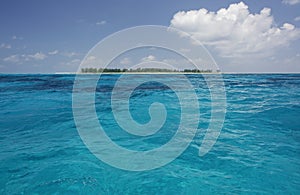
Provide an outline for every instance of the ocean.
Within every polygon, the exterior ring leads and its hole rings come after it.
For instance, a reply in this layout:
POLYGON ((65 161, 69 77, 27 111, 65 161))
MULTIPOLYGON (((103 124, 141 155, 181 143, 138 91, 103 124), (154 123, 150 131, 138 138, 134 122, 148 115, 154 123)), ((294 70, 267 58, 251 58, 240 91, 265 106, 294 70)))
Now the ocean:
MULTIPOLYGON (((186 75, 196 92, 200 113, 196 133, 184 151, 171 162, 159 167, 143 171, 132 171, 117 168, 104 161, 100 160, 90 151, 81 138, 74 118, 72 96, 77 91, 73 90, 75 75, 37 74, 1 74, 0 80, 0 194, 300 194, 300 74, 223 74, 226 94, 226 113, 224 123, 218 138, 209 152, 203 156, 197 155, 209 124, 212 111, 210 91, 203 77, 198 74, 186 75)), ((181 119, 180 100, 171 88, 159 82, 148 82, 137 87, 131 94, 129 104, 131 116, 138 124, 145 124, 151 119, 148 108, 153 102, 159 102, 166 107, 166 120, 157 133, 147 136, 132 135, 124 130, 116 120, 112 107, 111 99, 113 88, 120 75, 108 74, 102 76, 95 89, 95 108, 99 122, 106 133, 114 143, 124 148, 137 151, 145 151, 154 149, 166 144, 175 135, 181 119)), ((159 77, 160 81, 179 82, 174 75, 155 75, 145 75, 152 78, 159 77)), ((93 92, 89 82, 96 75, 84 75, 82 79, 88 92, 93 92)), ((141 75, 131 75, 131 80, 133 84, 141 75)), ((126 156, 117 160, 122 164, 127 162, 126 156)))

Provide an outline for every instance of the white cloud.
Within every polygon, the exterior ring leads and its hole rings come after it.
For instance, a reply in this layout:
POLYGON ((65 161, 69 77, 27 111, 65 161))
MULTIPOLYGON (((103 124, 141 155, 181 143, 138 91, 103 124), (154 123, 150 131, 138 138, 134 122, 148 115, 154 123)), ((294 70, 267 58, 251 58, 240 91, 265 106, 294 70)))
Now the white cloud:
POLYGON ((80 59, 74 59, 70 61, 64 64, 64 65, 68 66, 72 66, 76 67, 79 66, 79 65, 81 61, 80 59))
POLYGON ((86 60, 88 61, 92 61, 96 60, 96 57, 91 55, 92 56, 88 56, 86 60))
POLYGON ((3 61, 8 62, 16 63, 20 62, 20 58, 19 55, 12 55, 10 56, 9 56, 3 59, 3 61))
POLYGON ((55 51, 49 51, 48 54, 50 55, 54 55, 58 54, 58 50, 53 50, 55 51))
POLYGON ((73 52, 66 52, 62 54, 63 56, 70 57, 70 58, 76 56, 81 55, 79 53, 73 52))
POLYGON ((152 55, 149 55, 149 56, 142 58, 141 61, 144 62, 152 61, 156 60, 156 57, 152 55))
POLYGON ((43 60, 47 57, 44 53, 40 52, 38 52, 36 53, 31 55, 27 55, 28 58, 31 58, 35 60, 43 60))
POLYGON ((9 44, 2 43, 0 46, 0 48, 11 49, 11 45, 9 44))
POLYGON ((98 67, 102 65, 101 63, 103 62, 96 57, 96 56, 91 55, 89 56, 85 59, 84 60, 83 62, 82 60, 82 67, 98 67))
POLYGON ((23 37, 18 37, 14 35, 13 37, 12 35, 12 40, 23 40, 23 37))
POLYGON ((300 3, 300 0, 283 0, 282 3, 286 4, 293 5, 300 3))
POLYGON ((209 65, 205 66, 206 63, 205 60, 199 57, 197 58, 193 59, 189 59, 193 61, 192 62, 188 60, 184 58, 167 58, 162 60, 161 62, 162 62, 169 65, 173 69, 182 69, 180 70, 187 69, 193 69, 198 67, 194 66, 195 65, 191 63, 194 62, 196 64, 203 64, 199 67, 198 68, 201 69, 213 69, 209 65))
POLYGON ((191 50, 187 48, 181 48, 180 51, 184 53, 190 52, 191 50))
POLYGON ((300 16, 297 17, 293 19, 296 21, 300 21, 300 16))
POLYGON ((34 60, 43 60, 48 56, 46 55, 41 52, 38 52, 34 54, 21 54, 23 55, 16 54, 9 56, 3 59, 3 61, 8 62, 22 64, 24 62, 34 60))
POLYGON ((101 20, 103 21, 99 21, 95 24, 98 25, 103 25, 107 23, 105 20, 101 20))
POLYGON ((124 65, 128 65, 132 63, 130 59, 131 58, 126 57, 124 58, 120 61, 120 64, 124 65))
POLYGON ((196 39, 202 42, 203 44, 208 45, 220 52, 222 56, 232 57, 230 56, 240 57, 251 54, 259 54, 262 56, 270 54, 275 49, 287 45, 293 41, 300 38, 300 30, 293 25, 288 23, 283 24, 281 27, 277 27, 271 12, 271 8, 264 8, 258 13, 254 14, 250 13, 247 5, 242 2, 231 5, 227 9, 223 8, 215 12, 210 12, 205 9, 193 10, 185 12, 186 11, 180 11, 173 16, 170 26, 184 31, 192 35, 196 39))

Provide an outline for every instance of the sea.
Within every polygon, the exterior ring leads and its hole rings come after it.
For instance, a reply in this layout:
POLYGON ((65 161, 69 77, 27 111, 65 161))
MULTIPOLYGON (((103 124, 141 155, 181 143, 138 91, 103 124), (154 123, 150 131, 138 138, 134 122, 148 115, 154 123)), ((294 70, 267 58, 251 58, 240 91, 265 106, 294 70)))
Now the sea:
MULTIPOLYGON (((199 121, 193 138, 186 140, 187 146, 178 156, 166 164, 145 170, 128 170, 115 166, 100 158, 87 146, 80 133, 74 115, 74 93, 80 93, 73 88, 77 75, 67 74, 0 74, 0 194, 169 194, 300 194, 300 74, 222 74, 224 85, 226 101, 223 125, 213 146, 205 155, 199 157, 199 150, 212 120, 212 100, 209 87, 202 74, 191 74, 185 75, 190 82, 199 104, 199 121)), ((113 74, 105 74, 100 77, 94 88, 93 79, 98 75, 83 75, 75 82, 84 82, 85 92, 93 93, 95 98, 94 108, 98 117, 98 121, 106 135, 117 145, 128 150, 143 151, 152 150, 168 143, 176 134, 181 122, 181 103, 175 92, 164 83, 180 82, 175 75, 165 74, 143 75, 162 82, 147 82, 138 86, 132 91, 128 102, 131 119, 138 124, 144 125, 151 120, 149 108, 154 102, 158 102, 166 108, 166 118, 160 129, 154 134, 143 136, 133 135, 122 129, 115 116, 117 110, 112 109, 112 97, 114 86, 121 75, 113 74)), ((131 74, 127 86, 133 85, 142 75, 131 74)), ((117 160, 120 165, 128 163, 130 156, 123 155, 117 160)), ((186 117, 192 120, 197 119, 192 115, 186 117)), ((105 155, 111 155, 107 149, 105 155)), ((91 124, 90 129, 97 128, 91 124)), ((144 163, 151 164, 151 160, 144 163)))

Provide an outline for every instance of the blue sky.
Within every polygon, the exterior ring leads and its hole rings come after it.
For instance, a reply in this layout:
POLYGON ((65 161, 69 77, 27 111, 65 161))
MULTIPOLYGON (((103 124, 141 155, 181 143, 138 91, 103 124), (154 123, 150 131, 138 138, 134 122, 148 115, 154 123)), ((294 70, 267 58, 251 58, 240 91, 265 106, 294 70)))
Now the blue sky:
MULTIPOLYGON (((300 72, 300 37, 299 33, 300 23, 300 0, 247 1, 240 5, 240 1, 214 0, 210 1, 206 0, 166 0, 162 1, 156 0, 122 0, 92 1, 64 0, 60 1, 50 0, 41 1, 35 0, 20 1, 12 0, 1 0, 0 5, 0 73, 47 73, 76 71, 80 62, 87 52, 98 42, 109 35, 125 28, 141 25, 161 25, 175 27, 193 34, 204 43, 215 58, 222 71, 237 72, 300 72), (204 34, 199 37, 197 33, 203 24, 203 18, 218 17, 217 11, 223 8, 229 12, 229 6, 235 4, 231 9, 249 10, 248 15, 246 14, 240 23, 228 24, 230 32, 237 33, 235 28, 239 28, 239 24, 243 23, 251 18, 251 14, 262 14, 253 22, 258 24, 242 27, 243 32, 250 30, 255 26, 254 35, 240 33, 241 39, 234 39, 231 34, 224 36, 208 37, 204 34), (272 32, 277 30, 281 31, 281 38, 274 33, 267 36, 265 32, 272 32), (269 15, 264 18, 263 14, 269 11, 261 12, 265 8, 271 8, 269 15), (270 29, 264 29, 263 25, 267 23, 272 18, 270 29), (197 15, 196 22, 188 22, 193 14, 197 15), (198 16, 201 8, 205 8, 208 12, 198 16), (241 52, 239 48, 252 48, 252 50, 241 52), (252 42, 248 41, 240 44, 240 40, 252 39, 252 42), (224 39, 222 42, 212 42, 217 39, 224 39), (270 43, 264 43, 264 39, 270 39, 270 43), (232 42, 230 47, 223 42, 232 42), (256 38, 261 35, 266 36, 261 39, 256 38), (187 14, 191 10, 195 10, 195 12, 187 14), (209 12, 215 13, 210 16, 209 12), (240 55, 230 55, 236 53, 240 55), (260 44, 254 41, 262 42, 260 44)), ((211 29, 208 33, 220 31, 227 27, 221 20, 221 24, 205 24, 211 29)))

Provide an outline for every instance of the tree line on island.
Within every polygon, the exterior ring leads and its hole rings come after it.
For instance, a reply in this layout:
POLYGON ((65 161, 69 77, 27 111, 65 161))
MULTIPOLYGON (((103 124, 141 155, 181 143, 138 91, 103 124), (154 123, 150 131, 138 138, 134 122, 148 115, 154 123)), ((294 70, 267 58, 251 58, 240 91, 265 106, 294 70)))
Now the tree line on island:
MULTIPOLYGON (((126 72, 133 73, 138 72, 136 73, 143 72, 161 72, 174 73, 178 72, 179 73, 213 73, 213 70, 209 69, 205 70, 193 69, 188 69, 180 70, 170 69, 152 68, 145 68, 129 69, 123 68, 125 69, 113 68, 82 68, 81 71, 83 73, 103 73, 101 72, 108 73, 119 73, 126 72)), ((216 72, 220 72, 218 69, 216 72)))

